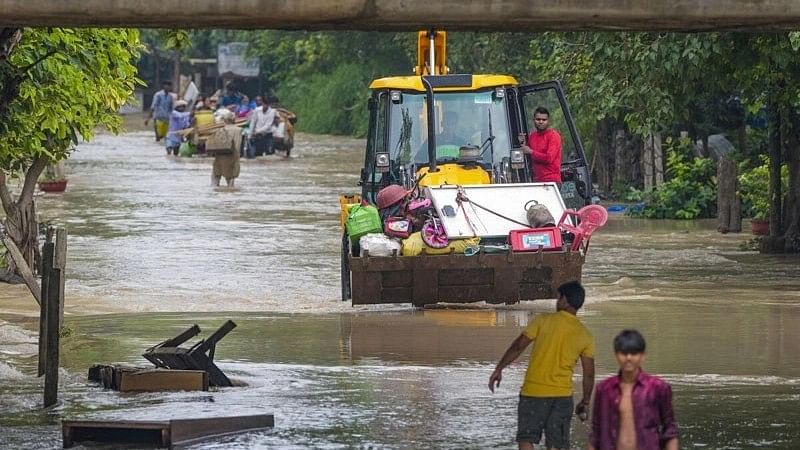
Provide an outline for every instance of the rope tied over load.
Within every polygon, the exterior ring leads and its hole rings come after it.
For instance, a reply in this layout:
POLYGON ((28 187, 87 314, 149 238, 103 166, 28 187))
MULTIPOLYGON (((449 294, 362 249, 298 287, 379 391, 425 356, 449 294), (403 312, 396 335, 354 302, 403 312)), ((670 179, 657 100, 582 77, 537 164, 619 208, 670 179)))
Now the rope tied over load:
POLYGON ((456 203, 464 212, 465 216, 470 227, 474 234, 474 229, 468 215, 467 215, 463 205, 465 203, 470 203, 474 210, 475 207, 479 208, 489 213, 508 221, 523 226, 521 227, 530 228, 530 224, 523 223, 492 210, 469 199, 462 186, 458 185, 457 188, 456 203))

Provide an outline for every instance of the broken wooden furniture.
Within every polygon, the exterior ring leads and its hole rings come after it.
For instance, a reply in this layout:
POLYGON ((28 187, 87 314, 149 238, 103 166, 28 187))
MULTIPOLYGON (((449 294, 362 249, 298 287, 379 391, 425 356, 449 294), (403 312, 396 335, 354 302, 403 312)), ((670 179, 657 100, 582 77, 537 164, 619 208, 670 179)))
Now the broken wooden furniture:
POLYGON ((180 370, 202 370, 208 373, 210 386, 227 387, 233 386, 230 380, 213 362, 216 344, 237 326, 233 321, 229 320, 207 338, 198 342, 188 349, 179 346, 200 333, 200 328, 196 324, 178 335, 146 350, 143 357, 154 364, 157 368, 180 370))
POLYGON ((96 365, 89 368, 88 379, 101 384, 104 388, 117 390, 121 392, 142 391, 166 391, 181 390, 208 391, 209 385, 209 378, 208 373, 202 370, 171 370, 135 367, 116 365, 96 365))
POLYGON ((218 436, 264 429, 274 427, 274 416, 270 414, 259 415, 170 420, 144 421, 119 420, 115 421, 94 421, 82 420, 78 421, 66 420, 62 422, 63 447, 68 448, 79 442, 89 441, 134 444, 171 448, 189 444, 218 436))

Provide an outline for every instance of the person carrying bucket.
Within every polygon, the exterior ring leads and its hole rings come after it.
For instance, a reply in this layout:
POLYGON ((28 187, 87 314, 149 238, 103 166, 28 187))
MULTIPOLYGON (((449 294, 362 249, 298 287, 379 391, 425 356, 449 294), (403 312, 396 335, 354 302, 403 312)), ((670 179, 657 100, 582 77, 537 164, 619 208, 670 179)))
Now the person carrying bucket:
POLYGON ((148 116, 143 123, 147 126, 151 118, 154 118, 155 141, 158 142, 167 135, 170 118, 174 105, 174 100, 171 92, 172 84, 169 80, 162 83, 162 89, 154 94, 148 116))

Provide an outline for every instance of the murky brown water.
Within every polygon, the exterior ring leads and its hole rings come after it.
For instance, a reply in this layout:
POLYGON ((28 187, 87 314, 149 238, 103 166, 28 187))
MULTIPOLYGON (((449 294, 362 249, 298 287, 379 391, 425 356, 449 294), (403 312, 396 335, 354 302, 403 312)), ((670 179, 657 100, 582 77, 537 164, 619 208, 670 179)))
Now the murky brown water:
MULTIPOLYGON (((72 335, 64 340, 61 403, 52 411, 40 412, 41 382, 35 378, 33 319, 21 318, 32 302, 19 287, 0 286, 0 448, 59 448, 61 418, 111 417, 146 418, 275 413, 276 429, 203 443, 196 448, 514 448, 516 397, 525 366, 524 361, 509 368, 500 391, 493 395, 485 388, 492 368, 510 341, 536 313, 552 309, 551 301, 480 310, 414 310, 406 306, 353 307, 339 301, 338 192, 354 191, 364 143, 350 139, 302 136, 294 158, 244 162, 236 191, 209 188, 210 161, 168 159, 147 133, 100 137, 94 144, 82 145, 69 164, 70 182, 67 193, 38 200, 43 217, 58 217, 69 228, 68 320, 72 335), (225 371, 249 386, 199 393, 121 395, 86 384, 85 371, 92 363, 142 363, 141 350, 197 322, 207 334, 229 317, 239 325, 219 346, 216 358, 225 371)), ((684 448, 735 449, 764 448, 793 449, 800 443, 800 259, 793 257, 767 257, 735 249, 746 236, 716 234, 713 222, 660 222, 613 217, 608 227, 594 237, 583 277, 590 297, 581 317, 594 333, 598 347, 598 372, 602 377, 614 371, 609 342, 622 327, 638 327, 649 340, 647 368, 673 383, 684 448)), ((575 448, 585 447, 586 425, 573 426, 575 448)))

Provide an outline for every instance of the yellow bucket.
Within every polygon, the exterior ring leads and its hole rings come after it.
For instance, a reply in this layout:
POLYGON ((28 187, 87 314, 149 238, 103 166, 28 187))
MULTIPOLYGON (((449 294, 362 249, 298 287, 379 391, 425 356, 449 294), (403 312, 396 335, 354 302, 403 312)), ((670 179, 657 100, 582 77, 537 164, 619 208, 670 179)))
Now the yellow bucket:
POLYGON ((168 131, 169 123, 166 121, 159 120, 155 120, 155 130, 156 136, 159 140, 160 139, 165 137, 168 131))
POLYGON ((197 111, 195 114, 195 121, 197 127, 203 127, 215 124, 214 123, 213 111, 197 111))

